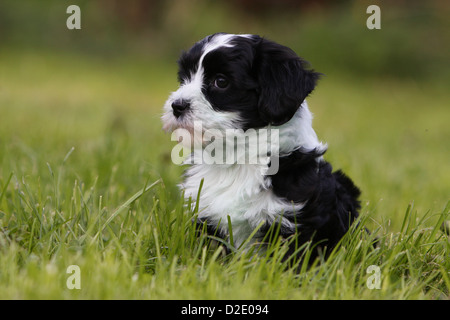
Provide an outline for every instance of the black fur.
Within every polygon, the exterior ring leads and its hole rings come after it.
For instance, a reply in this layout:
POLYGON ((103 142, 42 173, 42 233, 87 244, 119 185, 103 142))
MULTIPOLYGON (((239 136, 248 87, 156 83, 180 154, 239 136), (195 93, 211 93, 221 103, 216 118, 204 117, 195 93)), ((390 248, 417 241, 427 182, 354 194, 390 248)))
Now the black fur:
MULTIPOLYGON (((288 122, 293 116, 307 96, 314 90, 320 74, 308 68, 308 64, 288 48, 258 36, 232 38, 232 46, 223 46, 206 54, 202 62, 204 70, 202 93, 216 112, 229 111, 238 112, 240 116, 240 129, 259 128, 271 125, 277 126, 288 122), (222 89, 214 84, 219 76, 229 84, 222 89)), ((274 175, 266 178, 271 180, 272 188, 275 195, 295 204, 306 203, 300 212, 288 212, 280 213, 298 227, 295 231, 279 227, 280 236, 287 238, 292 236, 296 237, 288 253, 293 254, 296 249, 311 240, 313 245, 312 260, 322 251, 330 252, 338 243, 358 216, 360 191, 342 171, 333 172, 331 165, 320 158, 325 151, 307 150, 301 148, 286 156, 279 158, 279 171, 274 175)), ((212 35, 197 43, 187 52, 183 53, 179 61, 179 80, 181 84, 189 79, 198 69, 204 46, 217 35, 212 35)), ((199 226, 205 223, 208 233, 218 236, 222 236, 215 225, 209 225, 207 221, 198 221, 199 226)), ((269 233, 269 225, 261 235, 261 241, 265 236, 264 232, 269 233)))
MULTIPOLYGON (((326 258, 346 233, 359 214, 360 204, 359 198, 361 190, 340 170, 332 173, 332 166, 326 161, 317 162, 317 157, 323 156, 324 152, 310 151, 299 149, 288 156, 279 158, 280 167, 278 173, 267 178, 272 179, 272 186, 274 193, 278 196, 294 203, 307 202, 300 212, 284 212, 283 216, 298 226, 294 232, 275 223, 264 226, 259 234, 260 241, 266 241, 276 234, 286 239, 292 236, 296 237, 291 243, 285 258, 288 258, 295 253, 300 259, 304 252, 297 250, 310 241, 312 249, 308 263, 312 263, 321 253, 326 258)), ((208 224, 208 221, 198 219, 196 223, 198 232, 206 229, 207 234, 217 237, 226 238, 227 235, 222 233, 216 225, 208 224)))
MULTIPOLYGON (((311 261, 326 247, 326 254, 329 254, 347 232, 353 222, 357 218, 360 207, 359 197, 360 191, 346 175, 341 171, 332 172, 332 166, 325 161, 315 161, 323 154, 315 151, 307 151, 300 149, 288 156, 280 158, 280 167, 278 173, 271 177, 273 190, 276 195, 294 203, 301 203, 306 201, 304 208, 299 212, 284 212, 284 217, 297 224, 296 239, 292 244, 290 251, 293 252, 307 241, 312 240, 313 250, 311 261)), ((293 235, 292 231, 281 228, 279 233, 286 238, 293 235)))
MULTIPOLYGON (((261 37, 255 35, 249 38, 239 37, 232 41, 233 46, 220 48, 209 53, 204 57, 203 66, 205 72, 203 92, 213 108, 219 111, 235 111, 240 113, 242 120, 242 129, 259 128, 269 125, 280 125, 290 120, 302 102, 313 90, 321 74, 308 69, 308 63, 300 58, 291 49, 261 37), (223 90, 214 87, 213 83, 218 74, 229 80, 230 86, 223 90)), ((188 52, 184 52, 179 60, 179 69, 178 78, 181 83, 190 78, 198 68, 198 64, 204 45, 213 39, 216 33, 196 43, 188 52)))
POLYGON ((259 85, 259 94, 258 109, 260 117, 268 124, 276 125, 280 125, 290 120, 300 105, 309 94, 313 91, 319 77, 319 73, 307 69, 307 63, 300 58, 290 49, 286 47, 262 38, 258 44, 255 60, 256 75, 259 85))

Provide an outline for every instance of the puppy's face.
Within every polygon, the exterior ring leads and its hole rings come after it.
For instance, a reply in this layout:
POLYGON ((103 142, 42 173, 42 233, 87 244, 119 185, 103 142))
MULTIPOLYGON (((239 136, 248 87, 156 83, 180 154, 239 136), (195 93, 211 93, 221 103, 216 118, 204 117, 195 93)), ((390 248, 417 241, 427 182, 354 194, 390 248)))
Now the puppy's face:
POLYGON ((318 79, 319 74, 305 68, 307 64, 288 48, 254 35, 235 35, 219 33, 209 36, 195 44, 189 51, 183 53, 179 60, 178 79, 180 83, 179 89, 171 94, 164 106, 163 122, 165 131, 172 131, 178 128, 185 128, 193 133, 195 120, 201 122, 203 130, 212 129, 240 129, 259 128, 269 125, 281 125, 290 120, 308 94, 313 90, 318 79))

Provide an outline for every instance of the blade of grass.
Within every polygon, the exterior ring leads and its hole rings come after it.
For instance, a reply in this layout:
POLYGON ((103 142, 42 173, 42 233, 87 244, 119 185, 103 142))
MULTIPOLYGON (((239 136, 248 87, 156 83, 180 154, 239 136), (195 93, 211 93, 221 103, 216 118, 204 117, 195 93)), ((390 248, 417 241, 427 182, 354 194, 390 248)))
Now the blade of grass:
POLYGON ((150 185, 145 187, 141 190, 136 193, 114 211, 111 215, 99 229, 97 233, 95 235, 92 240, 92 242, 96 240, 98 237, 111 222, 121 213, 125 210, 133 203, 150 190, 161 182, 161 179, 159 179, 150 185))
POLYGON ((200 183, 200 184, 198 192, 195 206, 194 211, 194 213, 198 213, 199 208, 200 196, 201 191, 203 186, 204 180, 203 178, 200 183))
POLYGON ((4 186, 3 187, 2 191, 0 195, 0 205, 1 203, 3 198, 5 193, 6 193, 6 190, 12 178, 13 174, 12 172, 11 172, 8 179, 7 180, 4 186))
POLYGON ((233 248, 234 247, 234 243, 232 227, 231 218, 228 214, 227 216, 228 226, 229 234, 229 238, 230 244, 233 248))

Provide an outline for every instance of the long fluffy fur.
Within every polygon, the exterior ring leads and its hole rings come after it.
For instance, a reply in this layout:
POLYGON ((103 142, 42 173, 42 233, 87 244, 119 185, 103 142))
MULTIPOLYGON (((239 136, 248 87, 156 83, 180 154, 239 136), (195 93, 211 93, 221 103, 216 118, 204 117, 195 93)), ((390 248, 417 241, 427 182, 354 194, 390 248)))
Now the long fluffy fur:
MULTIPOLYGON (((181 186, 186 196, 199 204, 199 221, 205 222, 210 230, 226 238, 229 232, 227 222, 230 217, 235 245, 241 245, 259 224, 266 225, 256 235, 255 240, 262 240, 272 225, 278 225, 282 237, 296 236, 295 246, 300 246, 311 240, 315 246, 313 257, 326 247, 328 253, 338 243, 358 215, 360 191, 342 171, 332 172, 332 166, 323 159, 327 146, 321 143, 312 127, 312 117, 305 99, 313 90, 320 75, 308 68, 308 64, 288 48, 255 35, 214 34, 198 42, 188 51, 183 53, 179 61, 179 74, 180 88, 171 94, 164 107, 163 121, 165 130, 172 131, 177 128, 194 129, 193 121, 201 121, 205 129, 240 129, 245 130, 263 128, 279 130, 278 173, 269 176, 260 173, 271 164, 202 164, 197 161, 195 151, 188 162, 193 163, 186 171, 181 186), (172 108, 175 101, 186 101, 189 106, 182 116, 175 116, 172 108), (230 82, 227 87, 219 90, 214 84, 219 74, 230 82), (204 184, 198 200, 197 195, 202 179, 204 184)), ((295 253, 297 248, 293 245, 289 253, 295 253)))

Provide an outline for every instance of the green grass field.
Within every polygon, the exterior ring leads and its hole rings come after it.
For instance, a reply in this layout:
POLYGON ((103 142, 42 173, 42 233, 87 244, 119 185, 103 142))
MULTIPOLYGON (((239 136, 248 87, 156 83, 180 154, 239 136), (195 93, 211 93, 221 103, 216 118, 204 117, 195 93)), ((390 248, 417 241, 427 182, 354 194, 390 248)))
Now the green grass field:
POLYGON ((238 249, 227 257, 220 250, 207 247, 207 237, 196 237, 190 221, 194 213, 184 209, 177 187, 183 169, 171 163, 170 153, 174 143, 161 129, 160 115, 163 103, 170 91, 176 89, 176 64, 139 58, 104 60, 75 55, 24 51, 2 50, 0 58, 0 299, 448 299, 450 286, 450 246, 448 237, 441 229, 442 222, 449 220, 450 167, 448 89, 438 82, 389 79, 362 79, 342 74, 327 74, 308 101, 315 118, 315 128, 320 138, 330 146, 325 156, 335 167, 344 169, 362 189, 362 223, 374 232, 369 236, 357 229, 328 260, 298 274, 286 268, 279 260, 284 249, 282 242, 268 249, 272 255, 251 256, 251 252, 238 249), (80 289, 69 289, 67 267, 77 265, 80 269, 80 289), (379 267, 380 289, 369 289, 367 282, 372 275, 366 271, 371 264, 379 267), (376 236, 379 244, 375 250, 370 246, 376 236))

